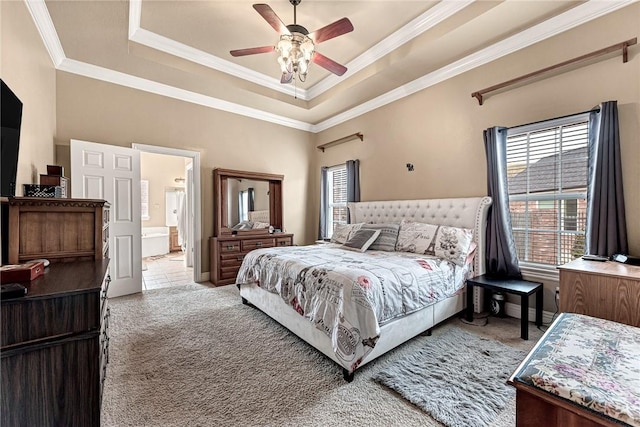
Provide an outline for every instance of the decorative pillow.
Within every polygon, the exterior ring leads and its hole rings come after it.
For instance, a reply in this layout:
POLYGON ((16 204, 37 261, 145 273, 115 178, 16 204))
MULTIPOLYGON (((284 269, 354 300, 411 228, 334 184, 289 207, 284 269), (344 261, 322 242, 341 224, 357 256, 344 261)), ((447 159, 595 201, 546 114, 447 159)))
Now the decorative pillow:
POLYGON ((232 230, 248 230, 253 228, 253 223, 250 221, 244 220, 246 221, 241 221, 241 222, 237 224, 232 227, 232 230))
POLYGON ((465 265, 472 265, 475 254, 477 248, 477 244, 476 243, 472 241, 466 258, 465 265))
POLYGON ((436 238, 435 249, 435 255, 440 258, 445 259, 459 266, 464 266, 468 256, 472 249, 472 245, 473 231, 470 229, 466 229, 454 227, 442 226, 438 230, 436 238))
POLYGON ((396 245, 400 228, 400 224, 395 224, 391 223, 389 224, 364 224, 360 229, 376 230, 380 230, 380 233, 378 237, 369 248, 369 250, 375 250, 388 251, 392 252, 396 250, 396 245))
POLYGON ((261 222, 254 222, 253 227, 253 229, 263 229, 271 227, 269 223, 261 222))
POLYGON ((358 229, 349 239, 349 240, 342 245, 343 248, 356 251, 365 252, 376 239, 380 235, 380 230, 358 229))
POLYGON ((400 225, 395 251, 409 252, 423 254, 434 255, 436 251, 434 247, 437 233, 439 226, 430 224, 415 222, 403 219, 400 225))
POLYGON ((333 243, 338 243, 343 244, 349 239, 353 232, 357 231, 364 223, 357 223, 355 224, 345 224, 337 225, 334 231, 330 241, 333 243))

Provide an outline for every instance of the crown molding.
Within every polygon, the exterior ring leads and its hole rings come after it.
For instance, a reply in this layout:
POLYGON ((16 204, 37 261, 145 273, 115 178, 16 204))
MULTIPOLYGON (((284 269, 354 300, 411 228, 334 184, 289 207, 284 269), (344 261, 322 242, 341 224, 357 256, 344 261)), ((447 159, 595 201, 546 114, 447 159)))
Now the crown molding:
POLYGON ((131 40, 135 35, 137 30, 140 29, 141 20, 142 4, 142 0, 129 0, 129 17, 128 36, 131 40))
MULTIPOLYGON (((292 85, 282 84, 280 80, 255 71, 246 67, 241 66, 208 53, 139 27, 134 33, 130 40, 149 47, 183 59, 251 82, 291 96, 295 95, 294 88, 292 85)), ((304 100, 308 100, 306 89, 297 88, 297 97, 304 100)))
MULTIPOLYGON (((415 80, 317 124, 308 123, 190 91, 94 65, 66 58, 44 0, 24 0, 56 69, 67 72, 164 96, 207 107, 314 133, 323 131, 463 73, 558 34, 637 2, 639 0, 608 1, 592 0, 557 16, 425 75, 415 80)), ((139 27, 140 19, 139 11, 130 12, 129 32, 134 34, 141 33, 140 37, 145 37, 145 31, 139 27)), ((140 0, 130 0, 131 3, 137 2, 140 6, 140 0)))
POLYGON ((308 89, 309 98, 312 99, 320 95, 333 87, 339 83, 346 77, 352 76, 431 28, 437 25, 474 2, 474 0, 443 0, 407 24, 360 55, 350 62, 346 64, 348 70, 342 77, 331 75, 321 81, 308 89))
POLYGON ((313 126, 312 132, 320 132, 425 89, 438 83, 510 54, 563 32, 637 2, 637 0, 611 1, 605 1, 591 0, 552 18, 447 65, 353 108, 330 118, 313 126))
POLYGON ((311 124, 227 101, 146 79, 94 65, 66 58, 57 68, 62 71, 135 89, 219 110, 281 125, 305 131, 311 131, 311 124))
POLYGON ((44 0, 25 0, 26 6, 38 30, 55 67, 58 67, 66 57, 44 0))
POLYGON ((273 90, 308 101, 307 90, 302 88, 295 88, 291 85, 281 83, 280 80, 239 65, 206 52, 145 29, 141 28, 142 0, 129 0, 129 40, 200 65, 243 79, 267 88, 273 90))
POLYGON ((291 96, 296 96, 302 100, 309 101, 327 91, 343 81, 346 77, 351 76, 377 61, 389 53, 471 4, 475 0, 443 0, 350 62, 346 64, 348 70, 346 75, 339 77, 332 74, 308 89, 299 88, 295 89, 290 85, 283 85, 280 80, 236 64, 211 54, 141 28, 141 18, 142 0, 130 0, 129 23, 129 39, 146 46, 231 75, 291 96))

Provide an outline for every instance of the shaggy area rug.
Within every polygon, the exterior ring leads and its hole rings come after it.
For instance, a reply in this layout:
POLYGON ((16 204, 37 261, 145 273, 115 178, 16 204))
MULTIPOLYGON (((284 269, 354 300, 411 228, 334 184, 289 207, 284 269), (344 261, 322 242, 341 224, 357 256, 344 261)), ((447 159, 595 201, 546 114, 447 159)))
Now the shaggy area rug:
POLYGON ((452 328, 445 335, 428 340, 419 351, 404 357, 374 376, 375 380, 399 393, 402 397, 424 410, 437 420, 450 427, 485 427, 491 424, 515 394, 515 389, 507 385, 506 381, 526 355, 526 353, 492 340, 480 337, 457 328, 452 328))
MULTIPOLYGON (((419 351, 431 341, 446 337, 458 326, 523 349, 529 349, 541 333, 530 327, 531 342, 520 340, 520 319, 497 319, 485 327, 467 326, 454 318, 435 328, 431 337, 419 336, 359 369, 352 384, 344 381, 340 367, 255 308, 243 305, 235 285, 211 288, 195 284, 153 290, 130 296, 110 299, 109 360, 103 397, 101 426, 105 427, 172 426, 267 426, 280 427, 369 426, 436 427, 442 425, 426 413, 373 380, 374 375, 404 357, 419 351)), ((515 423, 515 404, 513 399, 491 427, 512 427, 515 423)))

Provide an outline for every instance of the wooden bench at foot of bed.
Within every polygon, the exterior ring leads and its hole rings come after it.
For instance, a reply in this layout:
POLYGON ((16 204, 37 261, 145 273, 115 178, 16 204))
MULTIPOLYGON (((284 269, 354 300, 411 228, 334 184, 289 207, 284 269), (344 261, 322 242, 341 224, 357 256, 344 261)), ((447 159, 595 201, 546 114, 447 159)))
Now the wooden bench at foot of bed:
POLYGON ((516 426, 521 427, 555 426, 570 427, 617 426, 623 425, 640 426, 640 328, 579 314, 563 313, 549 328, 509 380, 516 388, 516 426))

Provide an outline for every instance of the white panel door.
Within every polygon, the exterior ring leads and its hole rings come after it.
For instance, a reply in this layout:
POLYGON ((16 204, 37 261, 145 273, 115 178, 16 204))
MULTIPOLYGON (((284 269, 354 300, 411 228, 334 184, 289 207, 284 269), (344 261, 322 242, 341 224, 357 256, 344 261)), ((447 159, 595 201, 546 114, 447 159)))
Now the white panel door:
POLYGON ((76 140, 71 140, 70 148, 71 154, 71 178, 72 198, 105 199, 111 204, 110 212, 109 239, 110 275, 112 280, 109 289, 109 298, 140 292, 142 288, 140 179, 140 159, 138 150, 122 147, 76 140))

